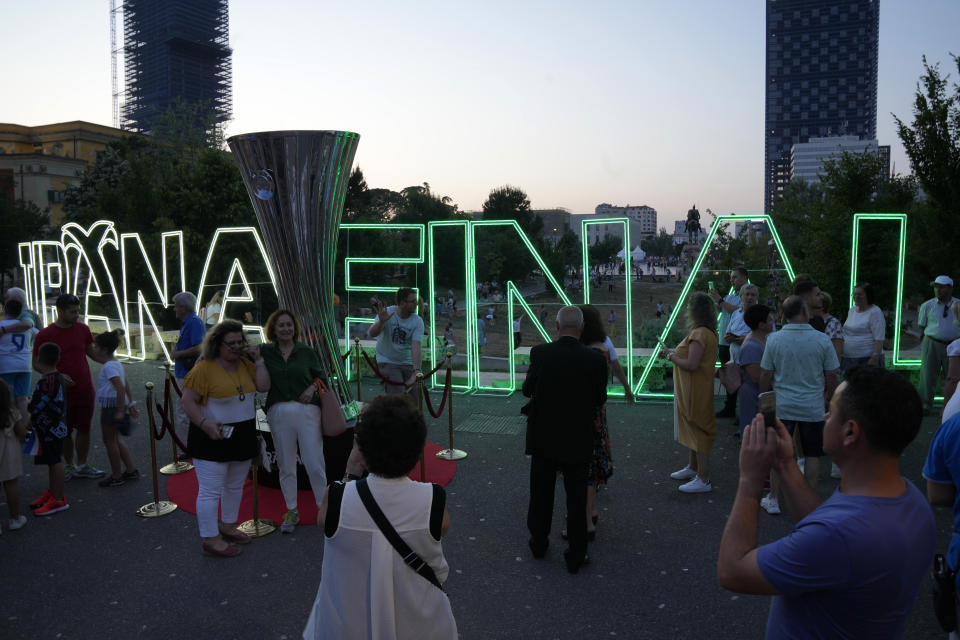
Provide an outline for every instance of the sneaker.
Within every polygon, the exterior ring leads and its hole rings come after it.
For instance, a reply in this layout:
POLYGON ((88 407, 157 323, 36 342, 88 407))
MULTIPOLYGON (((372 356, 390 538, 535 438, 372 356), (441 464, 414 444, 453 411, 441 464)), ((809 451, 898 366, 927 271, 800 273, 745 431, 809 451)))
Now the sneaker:
POLYGON ((133 470, 124 472, 121 477, 126 481, 129 480, 137 480, 140 478, 140 474, 139 470, 135 469, 133 470))
POLYGON ((34 511, 34 516, 48 516, 54 513, 69 509, 69 505, 65 498, 62 500, 56 500, 52 495, 49 500, 42 506, 34 511))
POLYGON ((835 462, 832 465, 831 470, 830 477, 836 479, 841 479, 841 471, 835 462))
POLYGON ((704 482, 699 476, 695 476, 692 480, 678 487, 681 492, 688 493, 697 493, 712 492, 712 484, 709 482, 704 482))
POLYGON ((16 519, 10 519, 8 522, 8 530, 17 530, 23 527, 27 523, 27 519, 25 515, 21 515, 16 519))
POLYGON ((285 513, 280 528, 281 533, 285 534, 294 532, 296 526, 300 520, 299 515, 297 510, 290 510, 285 513))
POLYGON ((100 478, 106 475, 105 471, 98 469, 87 463, 81 467, 79 466, 75 468, 73 475, 79 478, 100 478))
POLYGON ((70 480, 74 477, 80 477, 77 474, 77 467, 71 464, 66 464, 64 468, 64 480, 70 480))
POLYGON ((777 515, 781 513, 777 498, 770 495, 761 498, 760 505, 769 515, 777 515))
POLYGON ((695 470, 691 469, 689 464, 682 469, 672 473, 670 475, 671 478, 677 480, 688 480, 697 476, 697 472, 695 470))
POLYGON ((40 497, 33 501, 28 504, 29 508, 33 510, 37 509, 43 506, 52 496, 49 490, 46 490, 40 497))
POLYGON ((123 485, 127 481, 123 476, 117 477, 111 475, 106 477, 98 482, 98 486, 103 487, 114 487, 123 485))

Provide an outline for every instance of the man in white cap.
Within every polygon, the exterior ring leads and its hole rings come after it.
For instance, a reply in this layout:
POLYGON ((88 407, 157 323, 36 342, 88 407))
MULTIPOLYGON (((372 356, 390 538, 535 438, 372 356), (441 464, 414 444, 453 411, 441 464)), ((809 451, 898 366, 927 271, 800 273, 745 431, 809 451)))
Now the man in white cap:
POLYGON ((946 372, 948 362, 947 345, 960 336, 960 330, 950 310, 952 304, 958 300, 953 295, 953 281, 948 275, 940 275, 931 283, 934 289, 935 297, 921 304, 918 315, 918 326, 922 332, 921 355, 921 377, 920 394, 925 414, 932 413, 932 406, 935 390, 941 371, 946 372))

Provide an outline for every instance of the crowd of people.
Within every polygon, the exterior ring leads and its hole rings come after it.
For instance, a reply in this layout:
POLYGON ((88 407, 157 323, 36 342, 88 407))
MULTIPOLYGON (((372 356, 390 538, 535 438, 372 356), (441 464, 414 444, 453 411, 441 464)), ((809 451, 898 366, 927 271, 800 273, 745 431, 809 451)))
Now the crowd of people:
MULTIPOLYGON (((960 562, 960 466, 960 416, 951 413, 960 366, 960 302, 952 296, 953 280, 941 274, 933 282, 935 297, 920 306, 922 378, 920 393, 901 375, 884 367, 885 320, 870 283, 858 283, 844 321, 830 314, 833 300, 809 275, 797 276, 792 293, 777 308, 763 304, 745 268, 730 272, 731 293, 695 292, 684 302, 689 333, 674 349, 663 345, 658 355, 673 365, 676 440, 689 451, 683 468, 670 474, 683 494, 711 493, 710 454, 717 437, 717 418, 734 417, 741 442, 738 488, 719 548, 717 570, 719 585, 736 592, 774 595, 767 635, 798 628, 814 637, 899 637, 936 548, 936 528, 930 504, 953 506, 956 526, 946 561, 955 570, 960 562), (940 375, 946 375, 944 424, 934 437, 924 468, 927 497, 900 474, 900 455, 917 434, 940 375), (796 522, 789 536, 758 546, 759 513, 781 514, 781 500, 796 522), (739 385, 716 412, 715 367, 718 358, 738 370, 739 385), (820 459, 828 456, 840 485, 826 501, 819 498, 820 459)), ((202 554, 235 558, 252 539, 236 527, 243 483, 259 451, 254 394, 263 392, 286 510, 280 530, 289 534, 298 523, 297 454, 309 477, 325 542, 321 581, 303 636, 334 639, 358 632, 363 638, 390 624, 404 637, 453 638, 457 634, 450 603, 442 587, 449 570, 440 541, 451 525, 443 488, 409 479, 425 443, 426 426, 412 399, 420 369, 424 327, 415 290, 403 287, 392 305, 379 305, 368 336, 376 338, 376 363, 385 391, 362 410, 344 478, 332 484, 324 464, 320 401, 324 372, 316 351, 301 341, 302 329, 294 312, 280 308, 266 321, 264 345, 248 343, 242 323, 223 318, 208 327, 198 314, 196 296, 186 291, 173 297, 181 328, 172 356, 183 394, 175 419, 198 477, 197 522, 202 554)), ((55 321, 42 330, 21 289, 5 293, 0 334, 0 476, 10 510, 7 531, 25 526, 18 483, 24 440, 32 431, 34 463, 48 467, 48 489, 27 506, 38 517, 67 510, 66 480, 97 477, 105 489, 137 479, 140 474, 123 439, 138 411, 121 364, 113 357, 124 334, 120 329, 93 335, 80 320, 80 300, 69 293, 57 298, 55 321), (91 424, 96 406, 110 473, 89 464, 91 424), (88 359, 103 365, 94 385, 88 359)), ((557 474, 562 474, 566 505, 564 564, 573 575, 588 564, 598 528, 597 490, 613 476, 614 449, 606 419, 607 385, 612 371, 633 398, 609 335, 616 323, 591 305, 561 307, 555 318, 555 341, 533 346, 523 388, 527 425, 525 451, 530 457, 528 545, 535 559, 544 558, 549 546, 557 474)))

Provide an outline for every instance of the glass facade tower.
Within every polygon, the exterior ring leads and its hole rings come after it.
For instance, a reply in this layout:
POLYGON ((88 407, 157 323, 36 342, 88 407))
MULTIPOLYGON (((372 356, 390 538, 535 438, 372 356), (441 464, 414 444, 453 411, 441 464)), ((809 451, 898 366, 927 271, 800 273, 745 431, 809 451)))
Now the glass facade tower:
POLYGON ((849 135, 872 140, 876 137, 879 20, 879 0, 766 0, 766 68, 764 212, 771 213, 777 196, 789 179, 791 145, 806 142, 812 137, 849 135))

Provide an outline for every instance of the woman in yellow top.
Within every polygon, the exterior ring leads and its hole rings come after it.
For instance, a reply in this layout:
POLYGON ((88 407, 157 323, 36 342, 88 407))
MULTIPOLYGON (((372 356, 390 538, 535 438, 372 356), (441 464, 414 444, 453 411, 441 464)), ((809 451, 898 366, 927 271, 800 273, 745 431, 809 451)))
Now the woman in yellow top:
POLYGON ((688 481, 678 487, 682 493, 700 493, 712 491, 709 473, 709 454, 716 436, 716 423, 713 403, 714 393, 714 371, 718 348, 718 337, 715 329, 717 312, 713 300, 705 292, 691 295, 687 308, 690 332, 675 350, 663 350, 660 354, 674 364, 673 379, 674 379, 678 428, 678 442, 690 449, 688 466, 671 474, 672 479, 688 481))
POLYGON ((241 323, 234 320, 226 320, 214 326, 205 337, 201 352, 203 357, 189 372, 184 382, 182 405, 191 422, 188 435, 188 450, 193 460, 199 487, 196 505, 202 552, 208 555, 231 557, 240 554, 240 548, 234 545, 250 543, 250 538, 236 528, 243 485, 252 460, 260 452, 256 435, 254 398, 256 391, 269 391, 270 378, 257 347, 246 342, 241 323), (218 507, 223 521, 218 522, 218 507))

